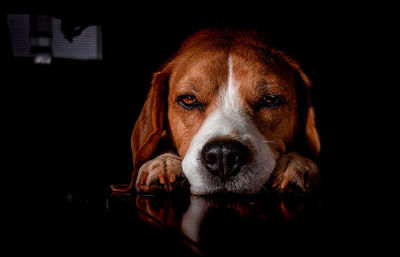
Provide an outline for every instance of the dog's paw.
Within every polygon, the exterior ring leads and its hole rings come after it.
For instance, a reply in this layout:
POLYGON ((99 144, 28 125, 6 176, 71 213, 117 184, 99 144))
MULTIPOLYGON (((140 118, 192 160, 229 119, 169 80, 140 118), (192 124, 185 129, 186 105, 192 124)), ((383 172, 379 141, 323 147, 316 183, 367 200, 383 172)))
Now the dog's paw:
POLYGON ((135 186, 137 192, 146 193, 167 192, 171 192, 175 190, 185 179, 183 174, 181 162, 182 162, 182 158, 174 154, 169 153, 165 153, 143 164, 139 169, 136 181, 135 186))
POLYGON ((319 170, 315 162, 296 153, 289 153, 281 156, 277 161, 276 166, 271 179, 271 184, 279 193, 306 192, 310 193, 314 192, 319 188, 320 184, 320 175, 319 170))

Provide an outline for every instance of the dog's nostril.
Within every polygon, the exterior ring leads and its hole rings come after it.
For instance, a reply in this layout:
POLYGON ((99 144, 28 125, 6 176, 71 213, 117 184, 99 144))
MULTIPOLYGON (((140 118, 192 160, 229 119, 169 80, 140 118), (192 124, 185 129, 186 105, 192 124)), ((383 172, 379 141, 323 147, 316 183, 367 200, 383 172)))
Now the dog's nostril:
POLYGON ((203 149, 202 154, 202 159, 203 163, 207 168, 210 172, 224 179, 231 176, 235 175, 240 169, 243 164, 247 162, 248 154, 248 148, 242 144, 236 141, 230 140, 216 140, 206 144, 203 149))
POLYGON ((219 154, 214 151, 206 151, 204 155, 204 159, 206 160, 207 164, 216 164, 217 162, 217 154, 219 154))

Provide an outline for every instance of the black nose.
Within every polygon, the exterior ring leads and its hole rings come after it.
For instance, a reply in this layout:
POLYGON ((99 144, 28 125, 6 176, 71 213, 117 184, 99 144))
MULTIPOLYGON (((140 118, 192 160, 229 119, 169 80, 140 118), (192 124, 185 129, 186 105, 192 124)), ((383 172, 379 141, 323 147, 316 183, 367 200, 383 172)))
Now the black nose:
POLYGON ((247 147, 237 141, 231 140, 216 140, 210 142, 205 145, 202 151, 202 159, 203 163, 211 173, 225 179, 236 174, 240 169, 243 164, 247 162, 249 151, 247 147))

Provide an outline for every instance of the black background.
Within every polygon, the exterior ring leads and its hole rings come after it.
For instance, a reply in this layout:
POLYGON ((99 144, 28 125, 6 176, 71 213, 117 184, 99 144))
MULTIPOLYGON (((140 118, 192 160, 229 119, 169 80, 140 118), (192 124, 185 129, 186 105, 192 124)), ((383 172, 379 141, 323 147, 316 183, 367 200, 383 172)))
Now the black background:
POLYGON ((16 186, 26 182, 36 191, 49 192, 64 190, 90 190, 116 183, 127 183, 131 171, 130 134, 149 88, 152 75, 178 48, 184 39, 197 30, 211 26, 225 26, 258 27, 271 35, 272 42, 298 60, 314 83, 312 99, 317 113, 317 121, 322 143, 322 150, 319 161, 323 177, 324 197, 333 212, 337 212, 346 221, 358 224, 360 228, 385 227, 375 214, 385 212, 387 207, 382 207, 382 192, 390 182, 392 172, 387 159, 395 139, 391 135, 393 111, 389 90, 393 85, 385 80, 389 74, 388 62, 381 57, 390 57, 388 49, 388 36, 393 33, 390 28, 392 18, 389 6, 333 4, 319 5, 259 3, 223 4, 197 2, 192 5, 150 4, 115 5, 97 3, 95 7, 64 5, 52 6, 14 6, 6 8, 6 13, 31 13, 46 14, 80 23, 96 24, 102 26, 103 38, 104 60, 100 62, 55 61, 51 66, 32 65, 29 61, 17 60, 11 58, 6 26, 2 25, 2 38, 6 39, 2 51, 6 65, 5 73, 7 80, 2 86, 8 132, 5 134, 12 164, 9 172, 17 175, 10 184, 14 192, 16 186))

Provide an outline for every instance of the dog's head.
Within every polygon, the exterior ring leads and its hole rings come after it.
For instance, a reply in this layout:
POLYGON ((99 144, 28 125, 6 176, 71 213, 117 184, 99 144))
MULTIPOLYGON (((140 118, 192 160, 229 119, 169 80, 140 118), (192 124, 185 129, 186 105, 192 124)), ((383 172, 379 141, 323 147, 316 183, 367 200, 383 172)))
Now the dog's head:
POLYGON ((196 194, 209 194, 222 191, 245 194, 258 192, 270 176, 274 168, 276 159, 285 152, 295 150, 313 158, 319 153, 320 145, 314 121, 314 113, 309 97, 310 81, 294 60, 264 41, 255 31, 209 29, 198 32, 185 41, 174 57, 164 65, 162 69, 154 75, 151 89, 132 135, 132 148, 134 159, 135 170, 152 157, 157 150, 162 135, 166 135, 173 151, 183 158, 182 167, 184 173, 191 185, 191 193, 196 194))

